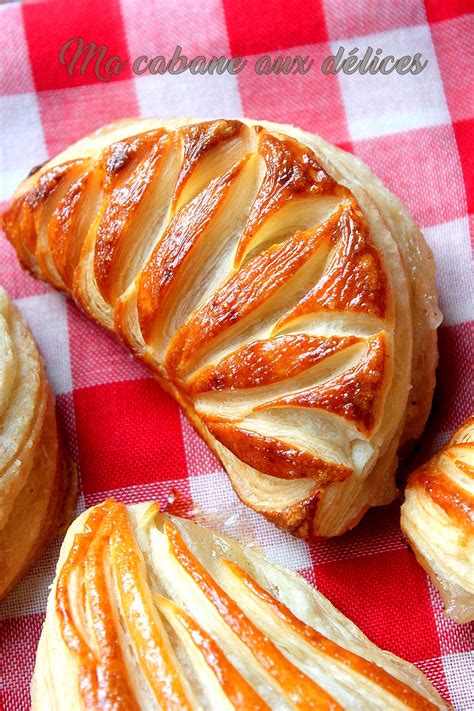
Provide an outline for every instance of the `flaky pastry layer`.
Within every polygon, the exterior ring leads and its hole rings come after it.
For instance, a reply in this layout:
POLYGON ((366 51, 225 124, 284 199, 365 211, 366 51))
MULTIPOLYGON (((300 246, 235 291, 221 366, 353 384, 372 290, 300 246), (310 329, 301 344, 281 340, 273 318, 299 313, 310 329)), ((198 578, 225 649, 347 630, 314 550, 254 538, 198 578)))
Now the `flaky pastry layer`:
POLYGON ((401 512, 401 526, 419 561, 429 574, 441 594, 447 615, 458 622, 468 622, 474 619, 474 417, 471 417, 456 431, 448 443, 428 462, 411 474, 405 492, 405 500, 401 512))
POLYGON ((339 535, 356 524, 368 507, 390 502, 396 494, 394 477, 399 451, 420 435, 430 408, 437 357, 436 328, 439 322, 432 256, 418 229, 399 202, 354 158, 319 139, 288 126, 246 120, 180 121, 130 120, 111 125, 82 140, 36 171, 21 185, 3 219, 4 228, 24 265, 35 275, 68 292, 92 319, 112 330, 149 366, 163 386, 177 399, 195 427, 222 461, 241 500, 274 522, 303 537, 339 535))
POLYGON ((5 596, 25 573, 56 532, 70 522, 75 491, 73 470, 62 450, 58 437, 54 399, 47 381, 43 363, 29 328, 18 310, 9 299, 5 290, 0 287, 0 598, 5 596))
POLYGON ((429 710, 449 708, 417 668, 377 648, 347 619, 301 577, 270 562, 257 553, 189 521, 161 514, 155 502, 127 507, 110 499, 82 514, 71 527, 63 545, 55 579, 48 602, 46 618, 39 645, 32 687, 32 711, 61 711, 66 698, 69 710, 108 708, 162 710, 206 709, 220 711, 224 709, 339 710, 429 710))

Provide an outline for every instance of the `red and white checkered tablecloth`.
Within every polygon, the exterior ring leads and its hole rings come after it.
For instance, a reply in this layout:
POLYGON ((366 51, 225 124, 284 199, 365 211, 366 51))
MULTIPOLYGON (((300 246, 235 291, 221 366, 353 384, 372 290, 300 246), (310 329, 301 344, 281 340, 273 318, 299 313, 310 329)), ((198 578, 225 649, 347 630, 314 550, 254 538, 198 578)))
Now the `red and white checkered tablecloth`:
MULTIPOLYGON (((0 208, 4 207, 15 186, 32 168, 79 138, 112 119, 136 115, 163 117, 186 115, 211 117, 243 115, 299 125, 358 155, 401 197, 419 223, 437 259, 439 292, 444 319, 439 335, 441 359, 433 414, 418 456, 426 456, 443 442, 472 409, 473 303, 471 245, 474 229, 474 13, 473 0, 366 0, 249 0, 147 0, 75 0, 71 2, 0 3, 0 208), (320 62, 341 47, 363 51, 370 45, 396 57, 420 53, 429 63, 420 75, 323 75, 320 62), (130 61, 141 55, 170 57, 178 43, 187 56, 246 56, 249 64, 239 75, 134 75, 130 61), (109 52, 128 60, 124 71, 105 84, 90 73, 70 77, 56 56, 67 39, 79 36, 108 46, 109 52), (307 75, 258 75, 251 69, 256 58, 262 56, 310 55, 316 61, 307 75)), ((418 665, 457 711, 474 710, 473 630, 444 619, 439 597, 401 538, 398 504, 371 511, 354 531, 337 540, 310 545, 281 532, 238 502, 222 469, 170 399, 112 337, 88 321, 67 298, 23 273, 3 235, 0 239, 0 279, 28 319, 45 358, 70 452, 79 467, 81 488, 78 512, 112 494, 127 503, 154 498, 163 504, 173 496, 185 510, 194 508, 241 541, 257 541, 270 558, 301 572, 377 644, 418 665)), ((1 698, 6 711, 29 709, 29 683, 60 541, 53 543, 18 587, 0 606, 1 698)))

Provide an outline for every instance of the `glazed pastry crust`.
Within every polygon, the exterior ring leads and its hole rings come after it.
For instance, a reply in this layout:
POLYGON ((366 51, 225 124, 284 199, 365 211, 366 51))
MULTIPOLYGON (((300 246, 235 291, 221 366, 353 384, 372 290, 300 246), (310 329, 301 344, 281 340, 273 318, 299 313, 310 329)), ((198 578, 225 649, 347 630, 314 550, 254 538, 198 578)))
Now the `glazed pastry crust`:
POLYGON ((441 594, 447 616, 458 622, 468 622, 474 619, 474 417, 471 417, 457 430, 451 439, 431 460, 411 474, 405 492, 405 500, 401 512, 402 529, 414 551, 418 560, 428 573, 441 594))
POLYGON ((43 363, 27 324, 4 290, 0 287, 0 514, 0 597, 4 597, 25 573, 53 536, 71 521, 75 490, 75 478, 72 466, 64 455, 58 436, 56 421, 54 399, 47 381, 43 363))
POLYGON ((376 647, 346 618, 298 575, 270 563, 261 555, 189 521, 160 513, 156 502, 127 507, 110 499, 82 514, 70 528, 62 548, 39 645, 32 687, 32 711, 59 711, 66 697, 70 711, 96 708, 159 709, 301 709, 368 711, 375 709, 448 709, 426 678, 413 666, 376 647))
POLYGON ((437 356, 436 330, 441 318, 437 303, 433 258, 419 230, 396 198, 355 158, 294 127, 245 119, 196 122, 192 118, 172 121, 132 120, 110 125, 77 143, 34 173, 21 185, 3 219, 4 228, 24 265, 35 275, 68 292, 92 319, 112 330, 152 369, 160 383, 176 398, 195 427, 222 462, 239 497, 252 508, 300 537, 338 536, 355 525, 370 506, 390 503, 396 494, 395 473, 399 455, 421 434, 431 405, 437 356))

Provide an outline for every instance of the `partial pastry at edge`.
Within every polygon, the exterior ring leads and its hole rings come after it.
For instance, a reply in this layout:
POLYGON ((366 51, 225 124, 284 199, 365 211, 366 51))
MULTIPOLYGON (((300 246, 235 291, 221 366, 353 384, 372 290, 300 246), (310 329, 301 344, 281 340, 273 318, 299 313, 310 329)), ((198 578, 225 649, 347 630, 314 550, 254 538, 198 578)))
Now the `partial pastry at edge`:
POLYGON ((410 664, 376 647, 346 618, 300 576, 271 563, 256 552, 192 522, 160 513, 155 502, 128 506, 109 500, 83 513, 70 528, 65 539, 49 599, 32 682, 32 711, 62 711, 65 698, 70 711, 101 708, 182 710, 203 708, 218 711, 226 709, 339 710, 359 711, 448 708, 424 675, 410 664))
POLYGON ((18 310, 9 299, 5 290, 0 286, 0 598, 4 597, 27 571, 46 545, 61 528, 70 522, 75 495, 75 474, 72 465, 63 453, 57 430, 54 399, 47 380, 42 360, 28 326, 18 310))
POLYGON ((474 619, 474 417, 470 417, 455 433, 449 442, 429 461, 411 474, 405 492, 405 501, 401 510, 401 526, 420 563, 425 569, 438 589, 444 602, 446 614, 457 622, 468 622, 474 619))
POLYGON ((38 277, 69 293, 92 319, 115 332, 179 402, 192 423, 223 464, 239 497, 256 511, 300 537, 327 537, 341 534, 356 525, 368 507, 389 503, 396 496, 395 475, 399 453, 421 434, 430 409, 437 358, 436 329, 440 322, 432 255, 421 234, 398 200, 354 157, 297 128, 244 119, 197 122, 191 118, 173 121, 129 120, 108 126, 74 145, 35 172, 19 187, 2 223, 23 265, 38 277))

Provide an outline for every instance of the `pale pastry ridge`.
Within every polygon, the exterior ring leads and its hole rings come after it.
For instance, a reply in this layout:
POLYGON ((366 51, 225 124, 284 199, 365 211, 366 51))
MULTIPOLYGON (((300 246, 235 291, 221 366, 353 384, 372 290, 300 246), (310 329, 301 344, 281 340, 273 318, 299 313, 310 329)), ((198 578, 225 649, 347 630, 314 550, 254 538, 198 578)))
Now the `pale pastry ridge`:
POLYGON ((401 527, 420 563, 428 573, 441 595, 447 616, 458 622, 468 622, 474 619, 474 415, 455 432, 447 444, 425 464, 420 467, 410 475, 405 492, 405 500, 401 510, 401 527))
POLYGON ((110 499, 80 515, 66 535, 49 599, 32 682, 32 711, 62 711, 66 698, 69 711, 106 708, 161 710, 205 709, 211 711, 259 709, 317 711, 428 710, 449 708, 421 672, 412 665, 375 646, 322 595, 297 574, 273 564, 258 553, 190 521, 161 513, 155 502, 127 506, 110 499))
POLYGON ((4 289, 0 286, 0 598, 4 597, 27 571, 46 545, 60 529, 70 523, 75 495, 75 474, 73 466, 65 455, 57 431, 54 399, 47 381, 44 365, 28 325, 4 289))
POLYGON ((431 406, 437 360, 436 329, 440 322, 433 257, 418 228, 397 199, 354 157, 295 127, 243 119, 165 121, 138 119, 114 123, 83 139, 37 170, 20 186, 3 218, 3 226, 23 265, 38 277, 67 292, 92 319, 115 332, 179 402, 193 425, 220 459, 242 501, 277 524, 301 537, 327 537, 341 534, 356 525, 368 507, 389 503, 396 496, 395 473, 399 457, 422 432, 431 406))

